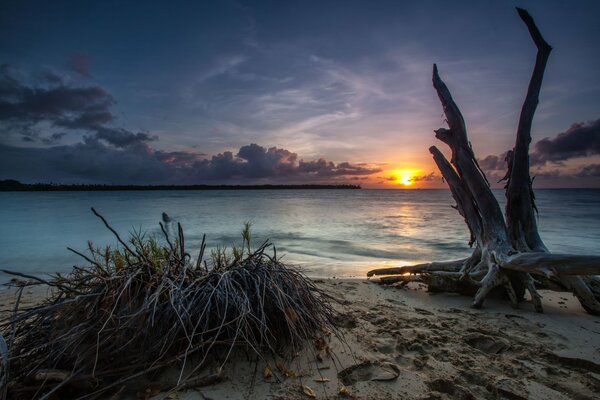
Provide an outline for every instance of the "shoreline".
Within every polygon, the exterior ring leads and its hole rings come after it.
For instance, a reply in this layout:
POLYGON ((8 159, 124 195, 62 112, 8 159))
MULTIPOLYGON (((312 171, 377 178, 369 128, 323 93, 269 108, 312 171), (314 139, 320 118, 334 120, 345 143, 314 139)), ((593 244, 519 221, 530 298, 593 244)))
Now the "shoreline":
MULTIPOLYGON (((373 399, 390 399, 417 398, 430 399, 498 397, 540 399, 593 398, 600 388, 600 318, 586 314, 572 294, 542 291, 545 314, 536 314, 530 302, 524 302, 519 309, 513 309, 503 300, 488 299, 481 310, 469 308, 470 298, 465 296, 429 293, 419 284, 410 284, 407 288, 382 287, 373 280, 359 279, 312 279, 340 301, 336 308, 343 312, 338 324, 347 342, 347 347, 334 338, 330 344, 336 357, 316 362, 309 347, 289 364, 297 377, 280 377, 282 382, 277 382, 277 371, 268 380, 263 377, 264 362, 253 363, 242 357, 234 357, 224 368, 225 381, 208 386, 176 393, 178 399, 211 398, 243 399, 254 398, 293 399, 310 399, 303 387, 308 386, 318 398, 336 398, 342 385, 346 387, 348 396, 338 398, 373 399), (399 372, 399 378, 387 381, 370 380, 388 376, 390 372, 386 365, 393 365, 399 372), (337 373, 347 368, 345 377, 337 373)), ((42 288, 24 290, 21 306, 30 306, 42 300, 46 293, 42 288)), ((0 307, 3 315, 15 305, 13 293, 5 288, 0 291, 0 307)))
POLYGON ((361 189, 361 185, 343 184, 255 184, 234 185, 215 184, 163 185, 93 184, 68 184, 36 183, 30 184, 8 179, 10 180, 0 180, 0 192, 30 192, 97 191, 192 191, 215 190, 357 190, 361 189))

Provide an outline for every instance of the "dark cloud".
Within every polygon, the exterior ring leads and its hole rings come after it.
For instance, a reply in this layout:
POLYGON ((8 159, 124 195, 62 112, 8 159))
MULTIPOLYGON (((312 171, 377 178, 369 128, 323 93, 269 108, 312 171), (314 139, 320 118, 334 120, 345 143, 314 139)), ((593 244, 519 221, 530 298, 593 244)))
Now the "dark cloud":
POLYGON ((200 159, 207 155, 203 153, 193 153, 181 151, 166 152, 162 151, 155 151, 154 155, 159 162, 171 165, 175 165, 184 167, 189 166, 200 159))
POLYGON ((381 168, 372 168, 361 165, 344 162, 337 164, 323 159, 319 159, 315 161, 308 161, 308 162, 301 160, 298 167, 299 172, 315 176, 322 177, 344 176, 361 175, 370 175, 381 171, 381 168))
POLYGON ((488 155, 487 157, 478 160, 479 165, 484 171, 503 170, 507 168, 506 160, 506 156, 507 152, 505 152, 498 156, 494 155, 488 155))
POLYGON ((281 149, 276 147, 271 147, 266 149, 256 144, 250 144, 240 148, 236 157, 246 162, 243 169, 245 177, 250 178, 261 178, 293 175, 296 171, 296 166, 297 154, 291 152, 285 149, 281 149))
POLYGON ((93 138, 86 138, 83 142, 73 145, 57 146, 42 148, 25 148, 0 145, 0 167, 3 176, 12 176, 16 179, 28 182, 72 182, 109 183, 152 183, 166 181, 177 171, 158 161, 151 150, 143 145, 131 146, 125 150, 113 148, 93 138))
POLYGON ((75 115, 58 118, 53 122, 57 126, 73 129, 90 130, 97 130, 103 126, 113 121, 114 117, 111 111, 99 109, 101 110, 85 111, 75 115))
POLYGON ((55 144, 61 140, 66 134, 67 133, 61 132, 57 132, 45 137, 41 137, 41 140, 43 144, 50 145, 55 144))
MULTIPOLYGON (((545 138, 535 143, 530 154, 530 165, 536 167, 542 167, 550 162, 554 165, 561 165, 563 162, 576 157, 585 157, 600 154, 600 119, 586 123, 574 123, 564 132, 558 134, 553 138, 545 138)), ((503 177, 507 168, 506 159, 507 151, 499 155, 489 155, 486 157, 478 160, 480 167, 493 179, 503 177)), ((556 178, 560 175, 557 169, 552 171, 536 171, 534 174, 539 178, 556 178)), ((594 175, 585 175, 585 169, 580 173, 573 176, 581 177, 594 175)))
POLYGON ((550 180, 562 178, 573 178, 573 176, 571 175, 566 175, 562 173, 561 172, 561 171, 557 169, 552 169, 554 170, 532 172, 531 174, 533 179, 550 179, 550 180))
POLYGON ((54 145, 58 143, 66 134, 65 132, 57 132, 47 135, 42 134, 39 130, 30 128, 28 129, 24 129, 20 132, 21 134, 21 141, 29 143, 39 142, 46 145, 54 145))
POLYGON ((115 117, 111 110, 114 101, 111 95, 99 86, 73 86, 58 75, 43 75, 39 85, 25 84, 11 76, 7 67, 0 70, 0 130, 10 135, 21 135, 22 142, 42 144, 52 147, 40 148, 17 147, 5 145, 0 148, 3 177, 31 181, 131 183, 179 183, 226 182, 332 182, 349 178, 367 176, 381 171, 381 168, 344 162, 336 163, 323 159, 312 161, 300 160, 297 154, 286 149, 275 147, 264 147, 254 143, 243 146, 235 153, 228 151, 207 158, 205 154, 186 152, 171 152, 153 149, 149 144, 159 138, 147 132, 134 132, 114 125, 115 117), (81 143, 57 146, 65 134, 70 132, 81 133, 81 143))
POLYGON ((58 76, 45 80, 55 83, 49 86, 32 87, 13 78, 9 73, 8 68, 2 68, 0 72, 0 122, 6 122, 21 123, 29 125, 44 121, 54 125, 77 128, 89 128, 89 126, 83 126, 80 122, 92 119, 95 124, 99 120, 91 116, 103 115, 103 123, 111 122, 113 117, 109 110, 110 106, 114 103, 113 99, 105 90, 98 86, 80 87, 66 86, 58 76))
POLYGON ((411 179, 414 182, 420 182, 427 181, 427 182, 441 179, 441 177, 436 175, 434 172, 431 172, 431 173, 424 175, 420 176, 416 176, 411 179))
POLYGON ((577 177, 584 178, 600 178, 600 164, 589 164, 591 165, 584 166, 576 175, 577 177))
POLYGON ((378 168, 370 168, 344 162, 338 164, 322 159, 311 161, 298 160, 298 155, 285 149, 274 147, 266 148, 256 144, 250 144, 240 148, 235 157, 231 151, 218 154, 209 159, 203 160, 195 163, 192 169, 195 176, 200 179, 224 180, 231 179, 260 179, 294 181, 321 181, 334 180, 339 177, 343 178, 355 175, 369 175, 382 171, 378 168))
POLYGON ((330 182, 350 180, 358 176, 365 176, 379 172, 380 168, 370 168, 345 162, 337 164, 323 159, 307 162, 303 161, 297 162, 298 155, 285 149, 274 147, 267 148, 254 144, 241 147, 236 155, 231 152, 223 152, 206 159, 204 154, 184 152, 170 152, 155 150, 141 140, 119 146, 111 145, 95 136, 85 138, 82 142, 74 145, 58 146, 43 148, 31 148, 0 145, 0 179, 17 179, 26 182, 46 181, 61 182, 84 182, 115 183, 176 184, 244 182, 330 182))
POLYGON ((47 88, 33 88, 23 85, 7 76, 1 76, 0 81, 0 121, 13 121, 29 123, 36 123, 44 120, 59 125, 62 120, 65 125, 91 114, 109 113, 108 109, 113 103, 112 97, 103 89, 97 86, 91 87, 71 87, 60 85, 47 88))
POLYGON ((96 130, 96 138, 101 139, 116 147, 125 147, 149 141, 157 140, 157 136, 152 136, 145 132, 133 133, 121 128, 114 128, 98 127, 96 130))
POLYGON ((577 157, 581 157, 600 154, 600 119, 586 123, 574 123, 567 131, 560 133, 554 138, 546 138, 539 141, 535 144, 532 154, 532 159, 538 164, 544 164, 549 161, 555 162, 577 157))
POLYGON ((145 132, 134 133, 123 128, 111 126, 116 119, 110 108, 114 103, 112 96, 99 86, 75 87, 67 85, 60 76, 50 72, 44 73, 42 77, 49 85, 35 87, 21 83, 9 74, 9 67, 0 68, 0 124, 3 132, 20 134, 23 141, 33 142, 38 140, 45 144, 52 144, 62 137, 65 132, 53 133, 49 136, 43 136, 34 128, 39 124, 46 124, 51 127, 92 133, 94 138, 102 140, 115 147, 123 147, 156 140, 158 138, 145 132))
POLYGON ((51 70, 45 70, 40 73, 36 74, 36 77, 44 82, 55 85, 60 84, 62 84, 64 81, 63 77, 59 74, 51 70))
POLYGON ((75 53, 70 59, 68 64, 71 69, 76 72, 82 76, 87 78, 91 78, 92 76, 89 69, 89 57, 84 54, 80 53, 75 53))

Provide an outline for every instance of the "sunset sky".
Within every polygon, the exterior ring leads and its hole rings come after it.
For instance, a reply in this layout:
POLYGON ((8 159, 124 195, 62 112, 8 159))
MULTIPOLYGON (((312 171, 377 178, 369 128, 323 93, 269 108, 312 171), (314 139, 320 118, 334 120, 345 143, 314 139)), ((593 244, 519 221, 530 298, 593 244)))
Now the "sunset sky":
POLYGON ((353 183, 368 187, 445 187, 427 149, 435 144, 447 154, 446 146, 434 138, 433 130, 445 125, 441 106, 431 84, 431 68, 435 61, 465 117, 474 150, 492 181, 504 175, 503 153, 513 145, 518 116, 535 58, 535 48, 514 7, 524 7, 531 13, 547 41, 553 46, 533 127, 532 168, 537 187, 600 187, 600 1, 284 1, 144 2, 136 5, 115 1, 0 1, 0 179, 16 179, 26 182, 161 184, 222 183, 353 183))

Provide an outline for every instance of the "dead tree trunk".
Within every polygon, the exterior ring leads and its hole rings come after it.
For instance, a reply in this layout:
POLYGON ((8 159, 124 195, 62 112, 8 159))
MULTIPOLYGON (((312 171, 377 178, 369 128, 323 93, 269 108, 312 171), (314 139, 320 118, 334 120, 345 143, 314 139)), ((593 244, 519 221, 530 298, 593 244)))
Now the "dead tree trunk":
POLYGON ((525 290, 529 291, 536 310, 542 312, 541 298, 536 289, 536 281, 533 276, 542 281, 543 287, 572 291, 578 298, 585 309, 592 314, 600 315, 600 282, 592 275, 600 274, 600 257, 565 254, 551 254, 543 243, 537 228, 537 212, 529 169, 529 145, 531 141, 531 126, 537 105, 546 64, 552 48, 544 39, 528 12, 517 7, 518 14, 525 24, 537 48, 537 57, 525 100, 521 110, 515 146, 507 155, 508 166, 506 190, 507 203, 504 215, 474 154, 469 141, 464 119, 449 90, 438 74, 437 65, 433 66, 433 85, 442 104, 448 126, 435 131, 436 137, 450 147, 452 156, 449 162, 435 145, 429 149, 456 202, 456 208, 467 224, 471 235, 469 245, 476 245, 470 258, 462 260, 374 270, 367 275, 400 275, 383 279, 387 282, 405 282, 418 281, 428 284, 430 289, 438 291, 475 292, 473 307, 481 307, 485 298, 491 290, 500 287, 504 289, 515 308, 523 298, 525 290))

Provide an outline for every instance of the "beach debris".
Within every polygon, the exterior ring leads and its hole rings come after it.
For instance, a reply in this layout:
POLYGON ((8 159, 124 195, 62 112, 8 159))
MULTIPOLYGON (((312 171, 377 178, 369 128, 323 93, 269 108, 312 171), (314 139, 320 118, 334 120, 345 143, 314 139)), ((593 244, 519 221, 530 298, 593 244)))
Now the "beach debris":
MULTIPOLYGON (((332 353, 332 349, 331 348, 327 342, 324 337, 319 337, 314 341, 315 347, 317 351, 316 356, 315 356, 317 360, 321 362, 325 360, 325 358, 330 357, 332 353)), ((329 331, 325 334, 330 335, 329 331)))
POLYGON ((538 231, 538 215, 530 172, 529 151, 533 118, 539 101, 539 95, 546 66, 552 47, 546 42, 531 16, 526 10, 516 7, 517 14, 524 23, 537 49, 536 60, 520 115, 514 148, 506 153, 507 172, 499 182, 505 181, 506 206, 504 214, 485 174, 479 164, 468 136, 463 115, 438 71, 437 65, 433 65, 433 85, 442 104, 448 127, 435 130, 436 138, 448 145, 452 153, 450 162, 435 145, 429 149, 456 203, 454 207, 463 218, 470 232, 469 245, 475 248, 469 258, 454 261, 434 262, 409 266, 376 269, 368 272, 366 276, 381 275, 394 275, 381 278, 381 283, 405 285, 411 282, 427 285, 430 292, 454 292, 474 296, 472 307, 481 308, 487 295, 500 294, 509 299, 513 307, 517 308, 528 290, 536 312, 544 312, 538 288, 574 293, 587 313, 600 316, 600 255, 550 254, 538 231))
POLYGON ((314 390, 308 386, 307 385, 303 385, 302 388, 305 395, 311 398, 316 398, 316 394, 314 390))
MULTIPOLYGON (((15 277, 8 285, 16 288, 18 300, 32 286, 44 286, 50 288, 48 298, 35 307, 21 308, 17 300, 14 312, 0 321, 0 335, 9 339, 6 354, 7 370, 0 380, 8 378, 5 386, 11 399, 38 397, 74 397, 85 394, 86 399, 106 398, 120 390, 144 393, 146 388, 169 393, 214 383, 226 379, 223 367, 235 349, 257 353, 259 359, 277 359, 277 369, 288 378, 297 374, 285 366, 283 360, 290 359, 304 348, 322 337, 324 328, 339 337, 334 322, 337 314, 332 305, 333 299, 298 270, 282 263, 275 252, 268 254, 271 245, 268 241, 255 248, 251 245, 249 223, 244 226, 241 244, 228 250, 219 246, 205 258, 206 235, 202 240, 198 257, 193 259, 187 251, 181 223, 168 230, 160 223, 164 244, 158 239, 135 231, 126 242, 93 207, 93 212, 114 235, 118 243, 116 247, 99 248, 89 243, 87 253, 71 250, 86 260, 87 266, 75 266, 69 275, 55 274, 46 278, 9 271, 2 271, 15 277), (175 368, 177 377, 175 381, 139 388, 135 383, 168 369, 175 368), (212 372, 202 375, 212 365, 219 366, 212 372)), ((268 366, 263 372, 265 379, 273 374, 268 366)))
POLYGON ((277 365, 277 367, 279 371, 283 376, 287 378, 291 378, 296 377, 296 372, 288 368, 284 365, 282 363, 278 362, 277 365))
POLYGON ((341 385, 338 392, 338 395, 345 397, 351 396, 350 395, 350 393, 347 387, 343 385, 341 385))
POLYGON ((263 371, 263 375, 264 379, 268 379, 272 377, 272 371, 269 365, 266 365, 263 371))

